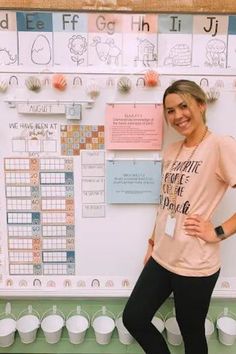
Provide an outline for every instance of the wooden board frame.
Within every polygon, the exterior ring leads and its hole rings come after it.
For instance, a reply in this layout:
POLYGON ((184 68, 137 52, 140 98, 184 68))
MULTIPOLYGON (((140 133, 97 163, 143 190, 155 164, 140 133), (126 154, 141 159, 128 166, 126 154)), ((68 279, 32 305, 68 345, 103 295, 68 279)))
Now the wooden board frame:
POLYGON ((47 1, 37 0, 12 0, 8 2, 4 0, 0 0, 0 9, 15 9, 28 10, 50 10, 91 11, 114 11, 137 12, 149 12, 168 13, 172 12, 179 13, 212 13, 216 14, 223 13, 236 13, 236 4, 235 0, 216 0, 140 0, 133 1, 129 0, 52 0, 47 1))

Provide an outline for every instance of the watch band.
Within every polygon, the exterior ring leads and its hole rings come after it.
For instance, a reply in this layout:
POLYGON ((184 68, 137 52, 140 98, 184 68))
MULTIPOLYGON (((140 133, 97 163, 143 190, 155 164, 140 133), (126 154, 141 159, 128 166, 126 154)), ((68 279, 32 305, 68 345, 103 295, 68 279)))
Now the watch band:
POLYGON ((221 225, 219 226, 214 229, 217 237, 221 239, 225 239, 226 237, 223 227, 221 225))

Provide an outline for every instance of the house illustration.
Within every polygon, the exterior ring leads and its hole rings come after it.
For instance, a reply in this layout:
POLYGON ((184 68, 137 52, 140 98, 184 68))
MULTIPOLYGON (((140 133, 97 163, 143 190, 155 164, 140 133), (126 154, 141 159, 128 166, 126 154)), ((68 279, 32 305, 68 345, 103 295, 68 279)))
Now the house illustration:
POLYGON ((143 62, 141 63, 145 66, 150 66, 150 63, 153 62, 157 61, 157 55, 158 54, 154 53, 155 48, 154 44, 145 38, 146 39, 143 39, 137 38, 138 42, 139 42, 137 47, 138 51, 138 54, 136 58, 134 60, 136 65, 139 62, 143 62))

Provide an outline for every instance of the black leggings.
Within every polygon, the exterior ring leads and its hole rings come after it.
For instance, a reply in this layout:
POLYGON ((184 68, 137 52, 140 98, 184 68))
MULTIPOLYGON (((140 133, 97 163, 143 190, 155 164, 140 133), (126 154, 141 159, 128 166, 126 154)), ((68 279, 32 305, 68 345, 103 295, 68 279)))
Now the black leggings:
POLYGON ((210 276, 199 277, 181 276, 173 273, 160 266, 153 258, 150 258, 143 270, 129 298, 123 313, 123 322, 126 327, 147 354, 170 354, 168 347, 162 335, 153 325, 151 321, 156 312, 173 291, 177 323, 178 322, 184 342, 185 350, 185 354, 208 354, 208 348, 205 335, 205 321, 209 307, 211 296, 216 282, 219 275, 219 271, 210 276))

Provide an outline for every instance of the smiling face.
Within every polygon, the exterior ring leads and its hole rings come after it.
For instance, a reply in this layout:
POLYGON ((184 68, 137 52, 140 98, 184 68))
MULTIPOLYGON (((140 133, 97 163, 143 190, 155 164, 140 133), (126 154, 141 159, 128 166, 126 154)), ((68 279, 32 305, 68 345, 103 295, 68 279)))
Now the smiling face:
POLYGON ((177 132, 186 137, 188 141, 192 141, 196 140, 201 135, 203 130, 205 127, 203 116, 205 109, 205 104, 197 102, 195 98, 190 95, 181 95, 174 93, 169 93, 165 98, 164 104, 165 116, 167 121, 177 132))

